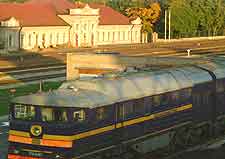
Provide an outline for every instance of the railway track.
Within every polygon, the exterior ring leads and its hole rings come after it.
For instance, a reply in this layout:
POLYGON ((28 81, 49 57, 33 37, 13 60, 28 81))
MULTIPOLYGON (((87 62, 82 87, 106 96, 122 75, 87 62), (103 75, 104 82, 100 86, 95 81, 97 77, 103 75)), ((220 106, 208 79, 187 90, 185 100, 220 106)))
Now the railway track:
POLYGON ((48 66, 36 67, 27 69, 18 69, 14 70, 10 68, 11 69, 5 68, 7 69, 1 69, 0 76, 0 87, 9 85, 14 84, 30 82, 38 81, 43 80, 47 80, 59 78, 67 76, 65 71, 66 67, 65 65, 50 65, 52 66, 48 66))
MULTIPOLYGON (((22 82, 27 82, 38 81, 42 80, 58 78, 67 76, 66 75, 66 65, 64 64, 42 64, 38 66, 33 66, 31 67, 27 66, 16 68, 0 68, 0 87, 5 86, 11 84, 16 84, 22 82)), ((122 56, 123 54, 131 56, 157 56, 161 57, 178 56, 187 56, 187 51, 185 50, 191 46, 190 44, 177 43, 175 49, 172 48, 175 46, 171 46, 167 44, 160 44, 162 48, 152 48, 152 46, 148 45, 133 46, 137 48, 137 49, 125 47, 123 48, 112 48, 112 51, 121 51, 122 56), (127 53, 123 53, 126 49, 127 53)), ((206 56, 217 55, 225 54, 225 46, 221 44, 224 43, 220 41, 217 43, 214 41, 213 45, 212 42, 204 41, 206 42, 201 42, 201 47, 199 46, 196 48, 191 49, 191 55, 202 55, 206 56), (207 45, 211 44, 211 46, 207 45)), ((196 46, 196 42, 193 42, 193 46, 196 46)))

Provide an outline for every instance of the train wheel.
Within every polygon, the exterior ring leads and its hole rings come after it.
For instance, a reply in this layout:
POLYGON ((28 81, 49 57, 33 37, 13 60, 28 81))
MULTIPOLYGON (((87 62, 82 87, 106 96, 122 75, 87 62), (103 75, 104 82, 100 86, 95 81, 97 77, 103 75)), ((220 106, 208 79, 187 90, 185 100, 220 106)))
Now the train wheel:
POLYGON ((172 137, 169 145, 168 148, 169 153, 175 152, 176 151, 180 149, 182 149, 186 147, 186 143, 185 145, 187 138, 187 128, 182 128, 178 130, 176 130, 176 131, 172 137))
POLYGON ((203 141, 208 139, 210 136, 210 126, 207 124, 202 127, 202 131, 201 138, 203 141))
POLYGON ((217 121, 216 122, 214 125, 214 130, 215 136, 218 136, 223 134, 225 130, 225 119, 221 119, 217 121))

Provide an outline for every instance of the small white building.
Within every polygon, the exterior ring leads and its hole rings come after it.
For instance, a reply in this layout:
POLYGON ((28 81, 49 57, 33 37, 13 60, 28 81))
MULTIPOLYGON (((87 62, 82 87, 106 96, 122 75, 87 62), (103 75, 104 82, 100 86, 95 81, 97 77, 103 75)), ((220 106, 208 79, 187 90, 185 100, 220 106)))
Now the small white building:
POLYGON ((99 45, 116 44, 122 44, 141 43, 141 21, 138 17, 136 20, 130 21, 129 18, 119 13, 108 6, 97 4, 72 3, 66 0, 32 0, 24 4, 8 3, 0 3, 0 47, 10 50, 56 47, 58 45, 63 45, 66 47, 91 47, 99 45))

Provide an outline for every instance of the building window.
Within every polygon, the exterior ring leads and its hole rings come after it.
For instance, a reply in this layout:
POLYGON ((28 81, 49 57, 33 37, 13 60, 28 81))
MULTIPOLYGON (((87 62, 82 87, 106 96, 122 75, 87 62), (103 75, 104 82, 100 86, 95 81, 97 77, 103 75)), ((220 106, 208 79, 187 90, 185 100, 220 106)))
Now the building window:
POLYGON ((100 37, 100 33, 98 31, 97 33, 97 41, 99 41, 100 37))
POLYGON ((137 41, 138 35, 138 31, 136 31, 135 34, 135 38, 137 41))
POLYGON ((66 33, 64 31, 63 36, 63 43, 65 43, 65 35, 66 33))
POLYGON ((38 38, 39 38, 38 34, 36 34, 36 46, 38 46, 38 38))
POLYGON ((59 44, 59 33, 57 33, 56 36, 56 44, 59 44))
POLYGON ((131 31, 130 34, 131 38, 130 36, 132 42, 133 38, 133 31, 131 31))
POLYGON ((29 34, 28 39, 28 45, 31 46, 31 34, 29 34))
POLYGON ((51 32, 50 36, 50 40, 49 41, 50 45, 52 45, 52 42, 53 36, 51 32))
POLYGON ((45 48, 45 42, 46 38, 45 40, 45 34, 42 34, 42 47, 45 48))
POLYGON ((9 47, 12 47, 13 45, 12 35, 9 35, 9 47))
POLYGON ((23 48, 24 44, 24 34, 21 34, 20 45, 21 48, 23 48))
POLYGON ((92 29, 94 29, 94 24, 92 24, 92 29))
POLYGON ((108 42, 110 39, 110 32, 108 32, 108 42))
POLYGON ((125 40, 125 31, 123 31, 123 40, 125 40))
POLYGON ((113 32, 113 42, 115 39, 115 32, 113 32))
POLYGON ((120 32, 118 32, 118 40, 120 40, 120 32))
POLYGON ((106 33, 102 32, 102 38, 104 42, 105 40, 105 34, 106 33))
POLYGON ((79 24, 76 24, 76 30, 79 30, 79 24))
POLYGON ((84 33, 84 40, 85 44, 86 42, 87 37, 86 39, 86 33, 84 33))
POLYGON ((87 30, 87 24, 84 24, 84 30, 87 30))

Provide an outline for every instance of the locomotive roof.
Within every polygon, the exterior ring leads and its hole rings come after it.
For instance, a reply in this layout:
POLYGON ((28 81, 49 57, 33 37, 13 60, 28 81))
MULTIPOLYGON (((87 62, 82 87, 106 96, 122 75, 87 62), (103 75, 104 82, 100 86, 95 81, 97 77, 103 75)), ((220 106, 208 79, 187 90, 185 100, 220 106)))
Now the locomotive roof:
POLYGON ((209 73, 197 67, 191 66, 187 66, 179 68, 170 68, 162 70, 154 71, 142 71, 135 73, 126 73, 120 74, 114 77, 100 78, 93 79, 87 80, 79 80, 71 81, 63 83, 61 87, 57 90, 51 92, 39 93, 15 98, 12 102, 23 104, 44 106, 65 107, 90 108, 94 108, 106 105, 109 105, 117 102, 129 100, 142 97, 154 95, 177 90, 185 88, 191 87, 196 84, 206 82, 212 80, 212 79, 209 73))
POLYGON ((211 61, 212 62, 208 62, 203 64, 204 63, 197 65, 208 70, 212 71, 215 75, 217 79, 225 78, 225 56, 215 56, 217 57, 212 57, 207 60, 211 61))

